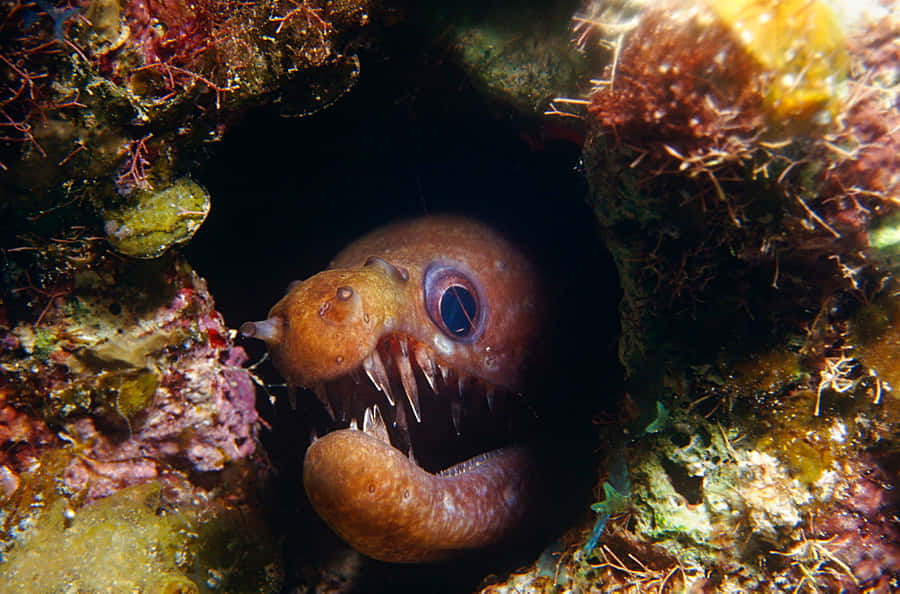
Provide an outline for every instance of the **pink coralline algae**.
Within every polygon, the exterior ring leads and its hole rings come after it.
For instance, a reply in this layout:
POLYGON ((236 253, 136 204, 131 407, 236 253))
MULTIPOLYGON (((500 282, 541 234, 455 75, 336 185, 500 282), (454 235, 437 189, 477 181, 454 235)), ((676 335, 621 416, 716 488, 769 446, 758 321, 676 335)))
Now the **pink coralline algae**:
POLYGON ((210 475, 234 463, 251 460, 256 452, 258 419, 255 407, 255 388, 249 371, 241 367, 248 359, 242 348, 232 344, 230 334, 202 279, 181 262, 170 258, 163 266, 126 263, 105 256, 93 269, 77 271, 67 285, 71 288, 53 300, 37 325, 25 320, 2 332, 0 395, 0 437, 5 437, 0 450, 4 490, 13 490, 24 472, 39 471, 42 458, 49 450, 59 448, 69 457, 63 473, 63 491, 88 501, 107 496, 127 486, 155 479, 196 484, 202 475, 208 488, 210 475), (117 282, 123 275, 153 275, 138 288, 117 282))

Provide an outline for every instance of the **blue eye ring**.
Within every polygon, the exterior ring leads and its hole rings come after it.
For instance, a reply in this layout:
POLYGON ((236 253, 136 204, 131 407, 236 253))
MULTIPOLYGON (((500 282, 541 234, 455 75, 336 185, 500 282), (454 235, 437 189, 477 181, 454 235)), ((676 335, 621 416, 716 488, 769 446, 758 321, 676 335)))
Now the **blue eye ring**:
POLYGON ((476 341, 484 331, 487 309, 478 285, 469 276, 452 266, 444 264, 433 264, 426 270, 423 281, 424 299, 426 310, 431 320, 445 336, 457 342, 470 343, 476 341))

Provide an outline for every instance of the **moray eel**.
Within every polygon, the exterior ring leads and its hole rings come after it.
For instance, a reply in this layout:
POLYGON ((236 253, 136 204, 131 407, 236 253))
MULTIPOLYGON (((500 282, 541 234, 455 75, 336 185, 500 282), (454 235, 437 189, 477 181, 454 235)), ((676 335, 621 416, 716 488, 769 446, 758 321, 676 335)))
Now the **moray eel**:
POLYGON ((338 535, 363 554, 388 562, 411 563, 441 560, 460 552, 498 544, 516 532, 534 502, 537 477, 536 465, 523 446, 504 447, 480 454, 436 473, 427 471, 419 464, 430 460, 432 465, 449 458, 434 453, 452 449, 458 440, 470 449, 503 433, 504 416, 518 407, 541 334, 545 305, 537 274, 529 260, 512 244, 482 223, 454 216, 429 216, 377 229, 342 250, 326 270, 290 286, 286 295, 270 310, 267 320, 244 323, 241 333, 264 340, 275 365, 290 386, 309 388, 336 422, 346 426, 313 441, 304 458, 303 483, 312 507, 338 535))

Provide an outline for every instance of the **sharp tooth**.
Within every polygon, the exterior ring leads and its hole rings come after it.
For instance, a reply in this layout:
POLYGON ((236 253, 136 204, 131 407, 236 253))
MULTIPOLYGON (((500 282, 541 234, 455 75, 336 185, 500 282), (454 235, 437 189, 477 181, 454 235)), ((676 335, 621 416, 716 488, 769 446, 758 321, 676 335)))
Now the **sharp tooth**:
POLYGON ((488 385, 486 389, 486 393, 485 395, 487 403, 488 408, 491 413, 494 409, 495 399, 495 389, 493 385, 488 385))
POLYGON ((435 364, 430 352, 426 346, 422 344, 418 344, 414 350, 414 355, 416 362, 422 371, 430 387, 434 393, 437 393, 437 380, 435 368, 435 364))
POLYGON ((318 435, 316 430, 312 429, 310 433, 310 444, 315 443, 318 439, 318 435))
POLYGON ((451 399, 450 406, 451 417, 456 433, 458 437, 460 434, 460 426, 462 410, 462 403, 451 399))
POLYGON ((442 377, 445 384, 446 386, 448 379, 448 377, 450 372, 450 368, 446 366, 443 366, 439 364, 437 364, 437 366, 440 372, 442 377))
POLYGON ((352 418, 350 422, 349 428, 353 430, 359 430, 358 423, 356 419, 352 418))
POLYGON ((355 385, 359 385, 361 381, 361 377, 359 376, 358 368, 356 369, 355 369, 350 372, 350 376, 355 385))
POLYGON ((363 431, 368 434, 389 444, 390 440, 387 428, 379 408, 377 404, 366 409, 364 414, 363 427, 363 431))
POLYGON ((458 393, 460 398, 462 398, 465 391, 465 385, 468 379, 468 377, 461 373, 458 376, 458 393))
POLYGON ((383 392, 391 405, 395 406, 395 401, 390 391, 390 382, 385 368, 381 358, 377 351, 378 350, 374 350, 371 355, 364 360, 363 365, 365 371, 368 377, 379 391, 383 392))
POLYGON ((363 368, 366 375, 372 383, 374 387, 380 391, 381 389, 376 378, 374 374, 374 364, 370 356, 363 359, 363 368))
POLYGON ((407 338, 404 337, 400 339, 399 344, 403 357, 408 358, 408 342, 407 338))
POLYGON ((401 351, 401 355, 395 358, 402 385, 417 422, 421 422, 421 417, 417 386, 410 361, 408 357, 408 349, 406 339, 400 340, 401 351))

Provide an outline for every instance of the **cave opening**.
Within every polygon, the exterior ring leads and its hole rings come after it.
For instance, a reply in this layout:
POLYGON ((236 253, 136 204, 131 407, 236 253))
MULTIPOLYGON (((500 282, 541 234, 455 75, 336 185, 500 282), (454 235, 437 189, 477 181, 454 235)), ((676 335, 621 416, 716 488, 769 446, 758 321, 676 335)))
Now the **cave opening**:
MULTIPOLYGON (((553 325, 558 330, 551 378, 536 397, 542 403, 539 412, 560 438, 554 454, 580 483, 550 497, 579 499, 576 508, 586 509, 594 479, 591 453, 597 446, 590 416, 607 405, 621 374, 615 363, 619 291, 614 264, 603 245, 587 196, 587 184, 580 170, 580 145, 544 135, 541 122, 513 116, 472 89, 454 65, 419 38, 394 31, 392 43, 422 45, 403 52, 361 54, 361 73, 357 86, 328 109, 305 117, 285 117, 275 105, 250 112, 225 137, 195 178, 213 195, 213 208, 207 221, 185 250, 189 263, 206 279, 229 328, 238 328, 244 321, 262 319, 292 281, 308 277, 323 269, 340 249, 369 230, 391 221, 433 213, 461 214, 486 221, 532 253, 545 274, 554 306, 553 325)), ((279 376, 268 361, 255 370, 276 400, 274 406, 261 389, 257 408, 272 430, 262 430, 261 439, 274 469, 272 524, 285 540, 288 587, 307 581, 311 556, 321 555, 320 549, 341 549, 307 506, 298 472, 309 437, 302 418, 315 403, 302 401, 291 411, 279 376)), ((433 568, 387 567, 373 562, 360 588, 414 589, 425 579, 433 586, 433 568)), ((442 591, 470 590, 493 564, 481 559, 471 571, 454 572, 442 591)), ((254 362, 264 355, 263 343, 238 338, 254 362)))

